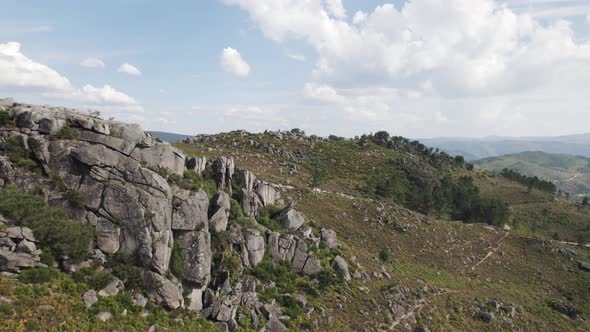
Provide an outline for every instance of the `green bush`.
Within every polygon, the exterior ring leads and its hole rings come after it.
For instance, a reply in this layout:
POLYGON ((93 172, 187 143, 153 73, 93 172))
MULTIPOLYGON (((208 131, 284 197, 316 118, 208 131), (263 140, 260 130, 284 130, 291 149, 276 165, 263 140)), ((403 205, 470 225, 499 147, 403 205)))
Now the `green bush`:
POLYGON ((9 112, 5 110, 1 110, 0 113, 0 126, 5 127, 11 127, 15 126, 15 123, 11 116, 9 112))
POLYGON ((19 274, 18 279, 21 283, 34 284, 45 283, 55 279, 59 278, 61 273, 59 270, 49 267, 51 268, 33 268, 23 271, 19 274))
POLYGON ((186 190, 197 191, 202 190, 207 193, 210 198, 217 192, 217 188, 214 180, 205 176, 202 176, 197 173, 193 171, 185 171, 183 175, 173 174, 167 177, 169 183, 177 186, 186 190))
POLYGON ((285 230, 283 226, 277 219, 277 218, 282 210, 281 208, 273 206, 274 205, 270 205, 263 208, 259 209, 256 219, 258 223, 274 231, 283 231, 285 230))
POLYGON ((55 134, 50 137, 53 139, 76 140, 80 139, 80 132, 77 130, 73 128, 68 125, 65 125, 55 134))
POLYGON ((81 195, 78 191, 74 190, 67 190, 65 194, 65 197, 71 207, 80 209, 84 207, 84 203, 83 199, 81 195))
POLYGON ((93 289, 102 289, 108 285, 113 279, 112 275, 109 271, 105 270, 98 271, 90 267, 86 267, 72 274, 72 278, 79 283, 85 283, 89 285, 93 289))
POLYGON ((126 288, 138 290, 154 290, 162 285, 155 284, 153 279, 147 276, 147 274, 143 268, 144 264, 140 258, 134 255, 130 255, 119 252, 108 258, 109 259, 105 265, 105 267, 112 269, 114 275, 125 283, 126 288))
POLYGON ((174 241, 173 248, 170 260, 170 270, 174 275, 178 277, 182 277, 183 273, 183 257, 182 248, 179 241, 174 241))
POLYGON ((2 314, 8 316, 12 315, 13 311, 13 309, 11 305, 4 303, 0 303, 0 314, 2 314))
POLYGON ((232 198, 230 200, 230 211, 229 220, 236 220, 242 217, 243 215, 242 207, 238 201, 232 198))
POLYGON ((392 257, 391 252, 388 248, 382 248, 379 253, 379 258, 382 262, 387 263, 389 263, 390 262, 392 257))
POLYGON ((19 226, 23 226, 31 228, 42 247, 46 247, 50 249, 51 253, 54 257, 62 257, 66 256, 75 261, 80 261, 89 258, 92 253, 93 243, 95 236, 95 228, 88 224, 72 221, 66 219, 63 210, 55 208, 48 207, 41 197, 25 193, 13 188, 4 188, 0 190, 0 212, 7 217, 16 221, 19 226))

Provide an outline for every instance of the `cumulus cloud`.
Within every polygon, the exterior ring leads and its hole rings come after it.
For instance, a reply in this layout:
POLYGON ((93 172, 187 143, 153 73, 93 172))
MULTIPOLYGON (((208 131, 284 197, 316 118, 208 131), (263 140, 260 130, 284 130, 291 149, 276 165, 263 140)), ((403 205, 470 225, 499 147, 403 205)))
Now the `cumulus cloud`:
POLYGON ((586 22, 589 23, 590 23, 590 12, 586 17, 586 22))
MULTIPOLYGON (((442 5, 440 0, 411 0, 399 7, 389 4, 380 5, 368 12, 357 11, 350 21, 342 19, 346 10, 336 11, 335 2, 323 0, 296 1, 288 0, 222 0, 225 4, 238 6, 247 12, 252 20, 266 37, 278 43, 304 42, 314 49, 318 57, 311 79, 303 88, 303 96, 306 101, 340 105, 340 109, 353 114, 376 118, 386 119, 388 113, 405 114, 423 112, 430 107, 429 115, 404 118, 408 121, 429 119, 445 126, 457 125, 446 117, 466 119, 465 114, 474 113, 472 106, 489 104, 490 98, 507 97, 507 104, 521 103, 530 109, 513 112, 508 105, 496 118, 491 110, 481 118, 486 120, 521 121, 527 117, 525 113, 538 111, 538 105, 523 99, 535 91, 547 98, 546 92, 558 99, 569 91, 579 91, 581 85, 590 84, 590 75, 579 68, 590 67, 590 43, 576 36, 571 22, 561 19, 547 19, 548 13, 542 21, 526 11, 512 9, 510 1, 480 0, 447 0, 442 5), (436 105, 444 102, 450 110, 436 115, 436 105), (466 108, 451 111, 455 104, 466 108)), ((580 13, 580 7, 560 11, 567 14, 580 13)), ((579 113, 584 99, 576 99, 579 113)))
POLYGON ((100 108, 130 112, 139 112, 144 111, 135 99, 107 85, 96 87, 88 84, 79 88, 74 86, 68 79, 46 65, 31 60, 21 52, 21 44, 14 42, 0 44, 0 91, 35 93, 47 98, 71 101, 88 108, 100 108))
POLYGON ((238 51, 232 48, 228 47, 228 48, 223 49, 221 56, 220 62, 222 67, 225 72, 232 74, 239 77, 244 77, 248 76, 250 72, 250 68, 249 64, 245 61, 243 59, 238 51))
POLYGON ((128 63, 123 63, 125 64, 120 65, 117 71, 121 73, 123 73, 135 76, 139 76, 142 74, 140 70, 136 67, 128 63))
POLYGON ((87 58, 80 62, 80 64, 81 66, 89 68, 104 68, 105 66, 104 62, 99 59, 95 58, 87 58))
POLYGON ((325 6, 327 10, 334 18, 339 19, 341 20, 346 18, 347 14, 346 15, 346 10, 343 5, 341 0, 325 0, 325 6))

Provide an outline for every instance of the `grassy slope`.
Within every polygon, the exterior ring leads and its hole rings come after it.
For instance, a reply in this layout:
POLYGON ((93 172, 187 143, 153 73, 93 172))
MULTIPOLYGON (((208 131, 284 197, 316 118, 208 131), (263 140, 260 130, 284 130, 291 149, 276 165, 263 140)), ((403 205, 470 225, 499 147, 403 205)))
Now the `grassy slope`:
MULTIPOLYGON (((219 135, 216 142, 176 145, 190 155, 205 155, 209 157, 233 155, 239 168, 251 170, 264 180, 295 186, 282 196, 298 200, 298 207, 308 219, 337 231, 346 257, 357 256, 356 262, 351 264, 351 270, 366 271, 372 280, 358 279, 354 281, 345 299, 334 294, 325 298, 324 303, 335 309, 337 329, 382 329, 391 325, 389 301, 384 294, 393 286, 400 285, 421 290, 427 285, 428 291, 408 300, 417 304, 417 320, 433 330, 572 330, 590 328, 585 322, 570 320, 550 309, 546 302, 558 300, 574 304, 586 318, 590 315, 590 307, 588 303, 590 274, 579 271, 569 257, 555 253, 554 249, 563 245, 557 242, 540 241, 528 234, 535 230, 537 236, 547 236, 557 230, 563 239, 576 233, 577 227, 589 224, 573 203, 563 201, 553 202, 552 196, 536 191, 528 192, 521 185, 481 172, 474 173, 451 168, 437 170, 458 175, 468 173, 476 178, 483 195, 501 198, 510 201, 521 231, 509 233, 482 225, 468 225, 431 219, 427 224, 424 217, 398 206, 393 202, 376 202, 363 197, 359 187, 373 173, 387 171, 386 159, 411 158, 373 145, 362 149, 352 142, 309 143, 277 140, 270 135, 251 136, 219 135), (291 161, 248 145, 249 139, 272 143, 292 151, 301 150, 308 155, 318 156, 330 165, 327 178, 320 188, 333 193, 311 193, 310 188, 311 180, 309 160, 291 161), (475 317, 479 311, 474 302, 492 300, 523 305, 524 311, 518 312, 512 328, 498 320, 490 326, 475 317), (542 227, 532 227, 537 216, 532 214, 544 205, 571 218, 567 225, 550 220, 542 227), (377 258, 382 248, 389 248, 393 256, 393 263, 383 263, 377 258), (300 174, 291 176, 285 174, 296 163, 300 174), (477 267, 471 269, 494 248, 499 248, 477 267), (383 269, 389 272, 391 279, 379 275, 383 269), (332 192, 345 193, 354 197, 346 197, 332 192)), ((583 248, 576 248, 580 260, 588 259, 590 252, 583 248)))
POLYGON ((586 195, 590 194, 590 167, 589 159, 584 157, 562 154, 552 154, 541 152, 522 152, 524 153, 513 154, 490 158, 483 159, 475 162, 478 167, 489 171, 498 172, 505 168, 512 169, 526 175, 533 176, 556 181, 559 189, 566 192, 576 195, 586 195))

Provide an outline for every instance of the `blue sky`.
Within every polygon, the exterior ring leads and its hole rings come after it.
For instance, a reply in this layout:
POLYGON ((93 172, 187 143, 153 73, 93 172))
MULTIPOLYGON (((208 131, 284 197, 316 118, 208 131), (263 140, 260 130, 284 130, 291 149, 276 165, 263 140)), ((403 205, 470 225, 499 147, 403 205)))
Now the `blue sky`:
POLYGON ((101 1, 3 1, 0 21, 0 69, 0 96, 14 96, 18 101, 98 109, 106 116, 141 123, 145 128, 190 134, 209 133, 241 128, 253 131, 299 127, 311 133, 351 136, 382 129, 410 137, 510 135, 553 135, 583 132, 590 117, 590 104, 585 97, 590 77, 590 2, 583 0, 502 0, 421 0, 405 1, 315 0, 302 1, 284 0, 161 1, 133 0, 101 1))

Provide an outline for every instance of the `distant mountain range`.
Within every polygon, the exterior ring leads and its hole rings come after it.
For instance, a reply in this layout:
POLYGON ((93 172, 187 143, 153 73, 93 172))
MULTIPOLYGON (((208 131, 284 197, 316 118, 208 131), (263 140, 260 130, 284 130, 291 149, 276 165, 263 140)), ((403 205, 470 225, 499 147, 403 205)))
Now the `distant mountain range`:
POLYGON ((537 151, 549 153, 554 153, 576 155, 590 157, 590 133, 566 136, 548 137, 498 137, 476 138, 442 138, 420 139, 420 141, 428 146, 440 149, 452 155, 462 155, 468 160, 475 160, 509 154, 513 154, 528 151, 537 151))
POLYGON ((162 141, 166 142, 171 143, 183 140, 187 138, 191 137, 191 135, 187 135, 174 133, 157 131, 149 131, 149 133, 156 137, 160 138, 162 141))
POLYGON ((550 180, 554 182, 559 190, 569 193, 574 196, 586 196, 590 194, 590 159, 585 157, 562 154, 552 154, 541 152, 521 152, 523 153, 512 154, 482 159, 474 162, 477 167, 494 172, 499 172, 505 168, 512 169, 529 176, 537 176, 543 179, 550 180))

